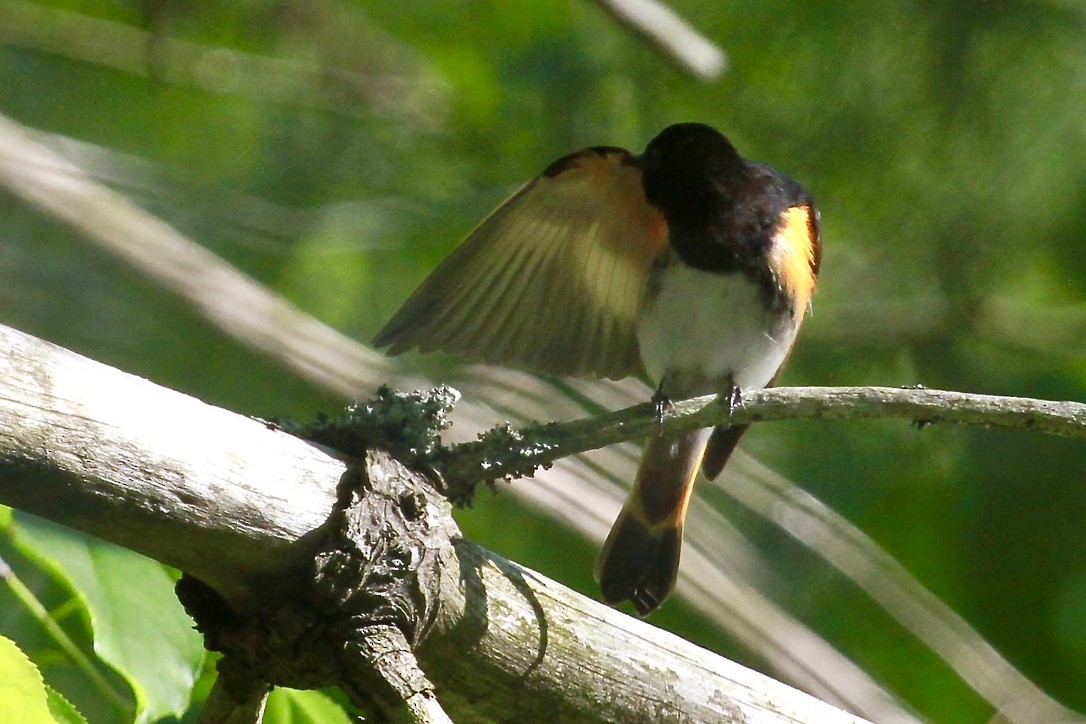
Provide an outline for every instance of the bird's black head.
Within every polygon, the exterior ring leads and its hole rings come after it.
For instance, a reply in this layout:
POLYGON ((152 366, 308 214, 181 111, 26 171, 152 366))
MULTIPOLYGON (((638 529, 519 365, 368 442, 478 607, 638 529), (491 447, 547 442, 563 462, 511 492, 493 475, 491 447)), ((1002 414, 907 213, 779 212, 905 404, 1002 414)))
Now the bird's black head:
POLYGON ((727 138, 710 126, 697 123, 683 123, 670 126, 657 135, 648 145, 642 157, 644 190, 648 201, 665 213, 686 211, 690 206, 731 199, 739 194, 747 179, 747 166, 727 138))

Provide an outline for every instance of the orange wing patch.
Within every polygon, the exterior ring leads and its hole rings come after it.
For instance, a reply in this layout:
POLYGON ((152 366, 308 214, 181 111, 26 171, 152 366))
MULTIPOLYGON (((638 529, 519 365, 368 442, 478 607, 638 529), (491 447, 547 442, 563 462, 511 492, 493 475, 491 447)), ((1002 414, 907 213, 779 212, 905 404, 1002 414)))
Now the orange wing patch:
POLYGON ((820 243, 817 222, 812 215, 812 209, 807 205, 788 208, 783 215, 775 236, 769 260, 782 286, 792 294, 798 314, 802 317, 809 305, 815 288, 819 257, 820 243))
POLYGON ((546 374, 620 378, 639 371, 640 359, 634 325, 642 303, 653 261, 668 241, 663 217, 644 198, 639 161, 623 149, 597 146, 559 159, 490 214, 412 295, 375 339, 376 346, 389 346, 391 355, 416 347, 422 351, 440 350, 469 359, 546 374))
POLYGON ((633 324, 642 302, 644 275, 667 244, 667 225, 661 213, 645 201, 641 180, 641 170, 628 152, 620 148, 599 147, 584 150, 560 160, 561 169, 552 176, 540 179, 540 184, 553 183, 572 189, 580 186, 579 198, 590 200, 593 207, 593 227, 587 237, 595 241, 590 244, 574 244, 570 250, 588 291, 599 305, 608 305, 615 316, 628 324, 633 324), (601 284, 601 279, 616 278, 635 283, 624 289, 601 284), (615 269, 627 271, 615 274, 615 269))
POLYGON ((579 181, 586 184, 585 197, 609 210, 605 222, 615 227, 599 241, 619 254, 628 255, 633 264, 639 268, 648 267, 667 244, 667 232, 666 223, 661 213, 646 202, 642 186, 640 165, 627 150, 613 147, 595 147, 572 154, 554 163, 542 177, 560 184, 579 181))

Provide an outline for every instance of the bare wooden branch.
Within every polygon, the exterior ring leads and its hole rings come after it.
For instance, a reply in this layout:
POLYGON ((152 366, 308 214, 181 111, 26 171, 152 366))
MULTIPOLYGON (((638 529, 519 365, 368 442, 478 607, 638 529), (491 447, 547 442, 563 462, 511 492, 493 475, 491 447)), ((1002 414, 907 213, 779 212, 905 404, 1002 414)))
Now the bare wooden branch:
MULTIPOLYGON (((313 552, 315 533, 325 524, 335 504, 336 486, 347 469, 345 463, 292 436, 98 364, 14 330, 0 327, 0 501, 116 542, 190 572, 211 586, 239 612, 257 608, 271 581, 290 586, 292 571, 313 552)), ((854 717, 573 592, 535 573, 460 539, 452 552, 454 589, 442 600, 432 632, 415 653, 451 716, 525 720, 546 710, 557 720, 655 720, 666 718, 706 721, 857 721, 854 717)))
POLYGON ((385 358, 315 319, 165 223, 147 213, 123 195, 93 181, 84 170, 39 141, 34 131, 0 115, 0 185, 59 221, 73 226, 102 248, 114 254, 162 287, 190 301, 202 316, 228 336, 243 339, 256 350, 276 357, 298 374, 340 394, 350 395, 370 386, 369 371, 391 368, 385 358))
POLYGON ((250 672, 238 666, 229 658, 222 658, 217 665, 217 678, 200 714, 199 724, 259 724, 262 720, 268 697, 272 687, 265 682, 255 679, 250 672))
POLYGON ((409 724, 453 724, 451 720, 435 698, 430 685, 423 687, 413 684, 413 679, 426 678, 418 668, 418 663, 407 647, 407 641, 397 627, 383 626, 378 634, 367 636, 364 642, 366 650, 363 654, 354 658, 365 662, 395 693, 395 706, 388 712, 391 719, 409 724))
POLYGON ((703 80, 712 80, 720 76, 727 68, 727 56, 721 48, 701 34, 669 7, 658 0, 595 0, 599 6, 636 34, 645 38, 686 71, 703 80))
POLYGON ((456 446, 443 462, 442 469, 448 479, 459 485, 509 475, 529 475, 533 466, 546 466, 563 457, 627 441, 638 440, 653 432, 679 433, 727 422, 742 423, 788 420, 904 418, 920 426, 938 423, 950 423, 1024 430, 1064 436, 1086 438, 1086 403, 984 395, 917 388, 798 387, 757 390, 745 394, 742 405, 732 410, 715 395, 675 402, 661 423, 654 403, 644 403, 614 412, 566 423, 542 425, 517 431, 500 430, 484 434, 479 441, 456 446))
POLYGON ((369 37, 351 49, 363 60, 339 64, 326 57, 323 64, 308 58, 274 57, 246 52, 236 48, 198 44, 155 31, 149 32, 129 24, 33 2, 7 0, 0 4, 0 44, 26 48, 143 77, 152 76, 162 81, 215 94, 241 95, 272 103, 317 108, 324 112, 357 115, 373 109, 435 131, 447 110, 447 94, 437 76, 408 49, 389 35, 382 34, 371 24, 364 24, 369 37))

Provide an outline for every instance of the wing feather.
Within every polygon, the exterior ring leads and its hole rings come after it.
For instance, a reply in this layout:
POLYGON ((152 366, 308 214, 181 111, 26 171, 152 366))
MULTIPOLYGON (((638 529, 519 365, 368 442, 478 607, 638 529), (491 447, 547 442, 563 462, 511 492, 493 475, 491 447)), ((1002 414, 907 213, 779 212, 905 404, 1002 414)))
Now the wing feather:
POLYGON ((620 378, 640 370, 640 359, 634 329, 652 263, 667 242, 666 226, 660 213, 644 200, 639 162, 623 149, 593 147, 561 159, 492 212, 410 297, 373 341, 395 355, 413 348, 423 351, 441 350, 469 359, 547 374, 620 378))

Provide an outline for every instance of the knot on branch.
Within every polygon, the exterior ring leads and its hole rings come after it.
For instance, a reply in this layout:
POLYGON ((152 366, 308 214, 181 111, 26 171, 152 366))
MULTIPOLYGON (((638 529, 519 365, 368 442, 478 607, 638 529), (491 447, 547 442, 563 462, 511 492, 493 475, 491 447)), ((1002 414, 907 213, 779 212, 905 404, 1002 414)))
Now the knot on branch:
POLYGON ((425 480, 403 467, 386 453, 375 451, 367 454, 365 469, 355 469, 356 480, 341 482, 336 512, 330 520, 326 544, 314 559, 313 600, 318 610, 352 630, 377 625, 392 625, 400 629, 412 645, 420 643, 436 611, 443 573, 441 553, 451 551, 451 537, 457 534, 451 523, 448 506, 436 496, 425 480))
POLYGON ((205 637, 206 648, 221 651, 262 681, 294 688, 316 688, 337 684, 359 705, 394 711, 416 697, 432 698, 432 686, 417 665, 411 650, 421 643, 447 602, 445 592, 458 587, 458 566, 451 540, 460 534, 451 518, 449 506, 424 477, 411 472, 385 452, 373 450, 342 476, 336 508, 322 529, 318 549, 307 569, 302 569, 296 579, 265 582, 268 596, 256 611, 241 613, 231 610, 214 591, 186 575, 178 584, 178 595, 205 637))

